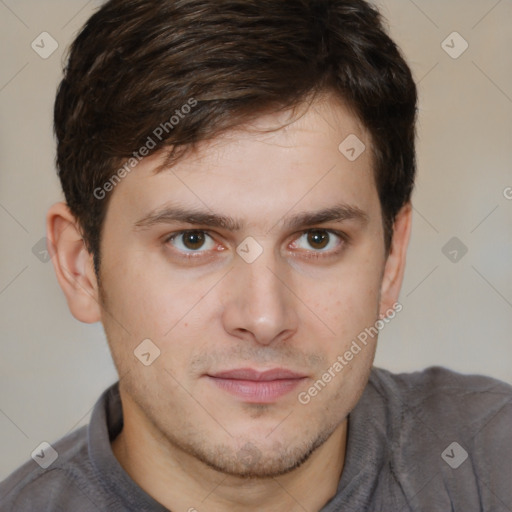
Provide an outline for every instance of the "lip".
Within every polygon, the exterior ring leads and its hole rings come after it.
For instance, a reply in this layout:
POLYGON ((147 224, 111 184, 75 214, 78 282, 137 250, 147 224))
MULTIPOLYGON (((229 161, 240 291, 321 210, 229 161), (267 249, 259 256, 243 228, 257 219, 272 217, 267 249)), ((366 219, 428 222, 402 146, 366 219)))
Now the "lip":
POLYGON ((277 368, 261 371, 249 368, 242 368, 218 372, 207 376, 215 385, 248 403, 271 403, 276 401, 281 397, 287 394, 297 387, 307 376, 282 368, 277 368))

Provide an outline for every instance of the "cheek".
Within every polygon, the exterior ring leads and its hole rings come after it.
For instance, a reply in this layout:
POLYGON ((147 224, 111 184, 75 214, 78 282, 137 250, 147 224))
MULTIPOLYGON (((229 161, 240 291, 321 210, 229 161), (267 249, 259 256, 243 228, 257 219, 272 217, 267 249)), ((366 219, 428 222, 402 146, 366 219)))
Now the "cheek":
POLYGON ((177 286, 174 280, 166 283, 161 279, 154 279, 152 275, 135 273, 131 275, 119 269, 108 277, 112 287, 105 283, 108 301, 103 323, 115 362, 121 375, 130 374, 134 387, 159 388, 164 385, 167 390, 178 390, 179 386, 171 375, 175 376, 181 382, 186 383, 186 370, 200 330, 189 321, 189 317, 194 318, 194 305, 198 308, 199 289, 196 294, 187 293, 185 285, 177 286), (142 354, 149 353, 152 361, 147 367, 144 363, 142 354), (161 370, 169 369, 171 374, 161 370))
POLYGON ((339 335, 348 334, 354 335, 353 329, 362 328, 375 321, 378 312, 380 285, 380 268, 375 261, 366 261, 361 260, 360 264, 340 269, 336 272, 324 283, 303 283, 301 297, 308 297, 305 301, 314 312, 339 335))
POLYGON ((104 287, 107 293, 109 313, 125 326, 135 339, 147 337, 157 339, 165 338, 173 328, 194 306, 207 290, 207 284, 200 280, 193 283, 184 279, 178 270, 172 270, 162 264, 161 258, 150 257, 140 258, 135 253, 133 258, 125 258, 122 264, 116 265, 105 265, 104 287))

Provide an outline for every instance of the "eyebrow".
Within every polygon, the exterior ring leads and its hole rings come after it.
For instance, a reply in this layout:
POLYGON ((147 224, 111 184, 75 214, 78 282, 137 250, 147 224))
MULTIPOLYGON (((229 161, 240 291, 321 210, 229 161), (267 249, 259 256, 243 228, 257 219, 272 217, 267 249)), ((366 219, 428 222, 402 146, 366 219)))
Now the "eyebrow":
MULTIPOLYGON (((231 217, 197 209, 189 209, 178 206, 164 206, 153 211, 139 220, 134 224, 135 230, 143 230, 161 224, 169 224, 177 222, 182 222, 194 225, 201 225, 216 228, 220 228, 235 232, 240 231, 243 226, 242 222, 231 217)), ((369 217, 363 210, 356 206, 343 203, 332 207, 322 209, 317 211, 301 212, 291 217, 284 217, 282 222, 284 227, 288 229, 296 229, 328 222, 337 222, 349 220, 354 220, 364 225, 368 223, 369 217)))

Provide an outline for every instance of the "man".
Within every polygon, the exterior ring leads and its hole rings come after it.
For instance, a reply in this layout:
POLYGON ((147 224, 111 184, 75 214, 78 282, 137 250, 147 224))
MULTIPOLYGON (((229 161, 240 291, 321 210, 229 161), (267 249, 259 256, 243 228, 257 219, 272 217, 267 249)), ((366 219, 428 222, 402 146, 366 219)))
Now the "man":
POLYGON ((54 460, 44 469, 30 460, 1 484, 1 511, 338 511, 511 511, 512 387, 487 377, 463 376, 438 367, 403 376, 372 367, 379 330, 402 310, 399 297, 411 227, 411 199, 415 170, 416 89, 409 70, 396 46, 385 33, 377 12, 362 0, 111 0, 91 17, 73 44, 55 105, 58 170, 67 202, 52 206, 46 224, 56 273, 73 315, 82 322, 103 324, 120 380, 100 397, 88 425, 46 448, 54 460))

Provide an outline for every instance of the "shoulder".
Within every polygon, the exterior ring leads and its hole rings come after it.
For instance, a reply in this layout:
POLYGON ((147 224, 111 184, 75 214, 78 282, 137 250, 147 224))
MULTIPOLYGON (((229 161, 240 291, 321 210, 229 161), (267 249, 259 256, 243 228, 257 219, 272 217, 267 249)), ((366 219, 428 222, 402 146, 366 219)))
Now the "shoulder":
POLYGON ((440 439, 448 439, 450 436, 465 440, 470 447, 476 444, 495 446, 498 441, 508 439, 508 450, 512 449, 512 385, 491 377, 480 375, 466 375, 444 368, 435 366, 419 372, 394 374, 386 370, 374 368, 369 381, 369 386, 378 394, 395 421, 399 423, 404 436, 410 431, 424 430, 440 439))
POLYGON ((434 415, 441 415, 446 418, 455 417, 472 418, 476 415, 483 418, 492 416, 502 410, 505 418, 512 413, 510 409, 512 398, 512 385, 491 377, 476 374, 470 375, 463 374, 438 366, 434 366, 421 371, 410 373, 392 373, 386 370, 378 368, 373 369, 368 383, 387 401, 398 401, 403 406, 411 410, 420 409, 434 415))
POLYGON ((370 393, 379 396, 377 401, 386 412, 392 468, 410 500, 425 503, 437 503, 448 509, 455 504, 461 509, 473 510, 477 503, 480 510, 500 510, 503 502, 512 507, 512 464, 512 386, 497 379, 480 375, 465 375, 440 367, 431 367, 419 372, 395 374, 382 369, 373 368, 369 383, 370 393))
MULTIPOLYGON (((31 459, 18 468, 0 483, 0 511, 5 512, 22 512, 36 510, 53 510, 56 503, 71 510, 94 510, 88 490, 90 483, 94 477, 94 472, 88 455, 87 434, 87 427, 83 427, 51 444, 51 448, 47 445, 41 447, 40 458, 42 465, 31 459)), ((34 458, 39 456, 35 453, 34 458)))
POLYGON ((371 380, 375 382, 380 382, 384 385, 393 383, 397 386, 404 390, 427 386, 434 390, 438 388, 448 388, 452 387, 460 389, 462 388, 473 389, 484 391, 496 387, 502 387, 512 395, 512 385, 488 376, 477 374, 464 374, 439 366, 432 366, 423 370, 407 373, 393 373, 385 369, 374 367, 372 369, 371 380))

